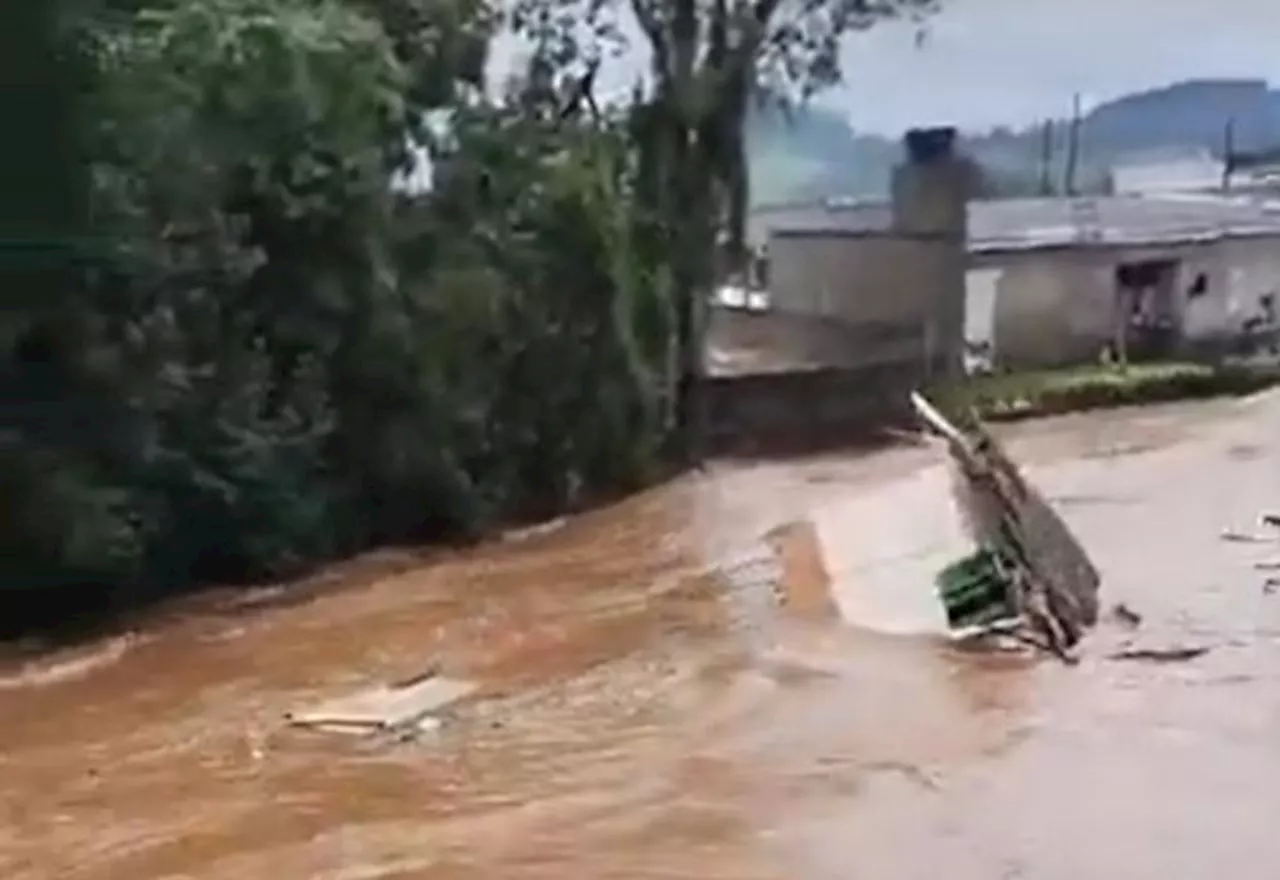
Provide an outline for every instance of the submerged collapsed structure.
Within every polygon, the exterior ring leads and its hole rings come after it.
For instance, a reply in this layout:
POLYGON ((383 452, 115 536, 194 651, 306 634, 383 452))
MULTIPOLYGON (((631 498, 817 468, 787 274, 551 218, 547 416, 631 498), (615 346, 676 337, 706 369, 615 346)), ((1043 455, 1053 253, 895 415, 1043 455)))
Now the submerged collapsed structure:
POLYGON ((912 404, 929 428, 946 442, 956 480, 955 499, 976 551, 946 568, 938 575, 938 588, 952 628, 967 633, 1006 632, 1065 659, 1098 617, 1099 573, 1080 544, 1056 512, 1027 481, 974 414, 961 427, 946 418, 921 395, 913 393, 912 404))

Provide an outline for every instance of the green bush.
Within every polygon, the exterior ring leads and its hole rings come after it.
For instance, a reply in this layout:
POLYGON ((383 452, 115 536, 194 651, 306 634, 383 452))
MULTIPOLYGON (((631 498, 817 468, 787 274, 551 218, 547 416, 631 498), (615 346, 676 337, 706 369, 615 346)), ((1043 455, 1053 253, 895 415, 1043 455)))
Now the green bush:
POLYGON ((1089 409, 1247 393, 1272 384, 1276 378, 1268 372, 1249 368, 1174 362, 1117 366, 1091 366, 1053 371, 1018 373, 977 378, 943 392, 942 399, 948 408, 959 410, 973 408, 986 419, 1011 419, 1089 409))

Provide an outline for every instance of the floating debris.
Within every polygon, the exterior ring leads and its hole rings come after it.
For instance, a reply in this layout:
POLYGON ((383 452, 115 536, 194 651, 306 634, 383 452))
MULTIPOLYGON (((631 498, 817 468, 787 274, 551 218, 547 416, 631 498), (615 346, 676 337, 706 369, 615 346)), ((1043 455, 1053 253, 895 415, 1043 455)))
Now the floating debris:
POLYGON ((376 687, 346 697, 330 700, 308 709, 287 714, 284 719, 292 726, 327 732, 357 735, 405 731, 422 732, 436 729, 441 724, 433 714, 473 694, 478 689, 474 683, 446 678, 429 673, 403 683, 376 687))
MULTIPOLYGON (((1265 535, 1240 532, 1232 530, 1224 530, 1221 536, 1223 540, 1239 543, 1262 544, 1275 544, 1280 543, 1280 535, 1265 535)), ((1271 595, 1280 590, 1280 578, 1274 576, 1265 578, 1261 591, 1266 595, 1271 595)), ((1280 515, 1272 514, 1261 514, 1258 522, 1264 527, 1273 528, 1280 528, 1280 515)), ((1275 571, 1280 570, 1280 562, 1272 560, 1255 562, 1252 567, 1258 571, 1275 571)))
POLYGON ((554 533, 564 528, 568 522, 568 517, 558 517, 551 520, 523 527, 509 529, 501 533, 500 539, 504 542, 511 543, 519 543, 554 533))
POLYGON ((1127 648, 1111 654, 1109 659, 1118 660, 1132 660, 1161 663, 1186 662, 1197 658, 1209 652, 1210 648, 1201 646, 1193 647, 1176 646, 1165 648, 1127 648))
POLYGON ((1256 543, 1260 544, 1264 543, 1271 544, 1276 543, 1280 540, 1275 537, 1242 532, 1229 529, 1224 529, 1220 536, 1222 540, 1230 542, 1241 543, 1256 543))
POLYGON ((1126 605, 1122 603, 1118 603, 1112 607, 1112 616, 1120 623, 1130 628, 1136 628, 1141 626, 1143 619, 1141 615, 1131 609, 1126 605))
POLYGON ((953 629, 963 633, 997 628, 1067 661, 1086 630, 1097 623, 1100 576, 1084 550, 1052 507, 1029 484, 974 414, 959 428, 918 393, 912 395, 912 405, 931 430, 946 441, 955 477, 955 501, 976 548, 972 554, 945 568, 937 577, 937 587, 953 629))

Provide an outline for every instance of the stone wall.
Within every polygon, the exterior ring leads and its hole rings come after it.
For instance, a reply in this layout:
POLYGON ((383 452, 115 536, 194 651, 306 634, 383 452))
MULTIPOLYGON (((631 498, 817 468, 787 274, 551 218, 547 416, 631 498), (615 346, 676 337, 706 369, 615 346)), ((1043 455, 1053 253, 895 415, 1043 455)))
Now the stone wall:
POLYGON ((708 325, 708 368, 712 374, 737 374, 831 368, 850 368, 884 362, 918 362, 926 356, 928 341, 925 326, 916 321, 895 321, 865 322, 854 325, 823 316, 774 310, 753 312, 735 308, 714 307, 710 310, 708 325))
POLYGON ((711 453, 718 456, 801 453, 883 439, 886 429, 912 424, 909 394, 924 382, 921 366, 890 362, 849 368, 831 368, 713 377, 707 386, 711 453))

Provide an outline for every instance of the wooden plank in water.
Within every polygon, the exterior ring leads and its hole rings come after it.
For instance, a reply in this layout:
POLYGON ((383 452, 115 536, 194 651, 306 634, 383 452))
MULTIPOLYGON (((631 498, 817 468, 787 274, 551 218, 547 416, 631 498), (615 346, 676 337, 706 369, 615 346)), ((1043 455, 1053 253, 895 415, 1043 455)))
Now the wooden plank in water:
POLYGON ((477 686, 471 682, 432 676, 400 686, 381 686, 324 702, 311 708, 288 714, 285 719, 294 726, 350 731, 355 733, 406 727, 420 723, 432 713, 445 708, 476 692, 477 686))
POLYGON ((911 392, 910 399, 913 407, 919 416, 930 426, 947 440, 968 451, 970 445, 961 431, 944 416, 922 395, 918 392, 911 392))

